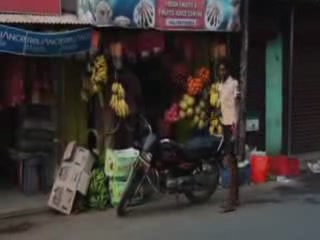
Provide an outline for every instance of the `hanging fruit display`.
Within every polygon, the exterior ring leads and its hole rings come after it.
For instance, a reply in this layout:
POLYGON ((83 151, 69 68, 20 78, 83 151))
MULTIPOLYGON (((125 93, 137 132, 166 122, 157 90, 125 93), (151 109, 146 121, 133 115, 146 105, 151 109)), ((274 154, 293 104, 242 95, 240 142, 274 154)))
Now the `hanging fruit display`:
POLYGON ((185 94, 179 104, 180 110, 180 114, 179 112, 180 119, 184 119, 188 117, 188 118, 193 116, 194 112, 195 99, 194 97, 187 94, 185 94))
POLYGON ((198 95, 203 91, 210 79, 210 71, 206 68, 202 67, 196 71, 196 76, 194 77, 189 77, 188 81, 187 82, 188 86, 187 91, 189 95, 194 96, 198 95))
POLYGON ((195 113, 193 117, 192 122, 199 130, 204 129, 208 124, 208 107, 206 103, 205 99, 201 99, 198 104, 195 108, 195 113))
POLYGON ((209 131, 211 135, 215 135, 220 136, 223 134, 222 120, 221 115, 221 108, 220 95, 220 91, 221 83, 218 82, 211 84, 209 96, 210 98, 210 104, 212 111, 211 110, 210 124, 209 131))
POLYGON ((201 78, 204 84, 207 84, 209 82, 210 78, 210 70, 204 67, 201 67, 197 72, 197 77, 201 78))
POLYGON ((118 117, 122 118, 126 118, 129 114, 129 108, 128 104, 125 99, 126 95, 125 89, 123 87, 121 83, 115 82, 114 82, 111 87, 112 93, 109 105, 118 117))
POLYGON ((88 101, 90 97, 92 97, 97 94, 98 94, 102 104, 103 104, 102 98, 104 89, 108 79, 107 77, 108 75, 108 65, 104 55, 99 55, 94 58, 94 60, 88 66, 88 71, 87 75, 88 75, 83 81, 83 85, 82 89, 81 96, 83 100, 88 101))
POLYGON ((213 83, 210 88, 210 103, 211 107, 216 108, 220 108, 221 102, 220 104, 220 99, 219 95, 220 89, 221 84, 217 83, 213 83))
POLYGON ((165 120, 170 123, 173 123, 178 121, 180 116, 179 115, 180 109, 178 104, 176 103, 174 103, 165 113, 165 120))
POLYGON ((204 87, 204 84, 201 78, 195 77, 189 77, 187 84, 188 84, 188 87, 187 91, 189 95, 194 96, 195 96, 201 93, 204 87))
POLYGON ((222 136, 223 134, 223 127, 221 122, 221 118, 217 117, 217 115, 213 115, 215 116, 212 116, 210 120, 210 124, 209 131, 211 135, 222 136))

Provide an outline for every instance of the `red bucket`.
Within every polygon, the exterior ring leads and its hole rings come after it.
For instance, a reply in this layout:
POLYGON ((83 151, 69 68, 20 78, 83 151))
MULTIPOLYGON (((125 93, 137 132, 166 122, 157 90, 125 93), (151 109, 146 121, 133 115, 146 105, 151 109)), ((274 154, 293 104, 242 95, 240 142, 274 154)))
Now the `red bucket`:
POLYGON ((253 155, 251 158, 251 172, 252 170, 251 178, 254 183, 258 184, 267 182, 269 174, 270 165, 269 158, 270 157, 266 156, 253 155))
POLYGON ((279 176, 295 177, 300 175, 300 162, 298 159, 287 157, 289 156, 279 156, 275 157, 272 157, 270 160, 270 170, 272 174, 279 176))

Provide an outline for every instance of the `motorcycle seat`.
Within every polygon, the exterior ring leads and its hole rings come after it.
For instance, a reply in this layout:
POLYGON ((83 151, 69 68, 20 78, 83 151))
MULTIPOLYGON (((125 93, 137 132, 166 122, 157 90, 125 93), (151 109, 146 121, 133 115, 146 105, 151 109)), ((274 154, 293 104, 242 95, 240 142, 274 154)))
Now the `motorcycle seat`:
POLYGON ((188 161, 192 161, 199 158, 205 157, 211 154, 218 152, 222 145, 222 139, 217 137, 213 137, 209 136, 210 137, 196 137, 191 139, 187 142, 184 144, 171 140, 167 139, 164 139, 160 142, 162 142, 162 146, 164 150, 175 150, 173 149, 180 151, 188 161))
POLYGON ((209 136, 211 137, 196 137, 192 139, 191 139, 186 143, 185 143, 183 147, 183 151, 186 157, 192 159, 201 157, 206 155, 210 153, 214 153, 218 152, 222 145, 222 139, 217 137, 213 137, 209 136))

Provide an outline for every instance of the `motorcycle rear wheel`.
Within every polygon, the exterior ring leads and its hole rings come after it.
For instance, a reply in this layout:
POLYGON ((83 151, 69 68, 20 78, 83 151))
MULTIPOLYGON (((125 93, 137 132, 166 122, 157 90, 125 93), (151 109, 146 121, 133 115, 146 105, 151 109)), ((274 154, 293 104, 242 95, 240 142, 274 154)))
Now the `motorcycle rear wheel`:
POLYGON ((184 193, 189 202, 193 204, 200 204, 208 201, 215 192, 219 184, 220 173, 218 164, 214 163, 215 164, 210 164, 211 168, 211 169, 210 173, 206 173, 211 175, 213 175, 208 184, 206 190, 205 188, 201 194, 198 194, 194 191, 189 191, 184 193))

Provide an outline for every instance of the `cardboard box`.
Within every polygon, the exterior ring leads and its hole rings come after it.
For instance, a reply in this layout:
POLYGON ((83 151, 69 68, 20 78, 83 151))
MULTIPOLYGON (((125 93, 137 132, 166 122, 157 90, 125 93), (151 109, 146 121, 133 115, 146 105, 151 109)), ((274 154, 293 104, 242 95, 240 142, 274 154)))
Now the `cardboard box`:
POLYGON ((51 208, 65 214, 70 215, 72 210, 73 204, 76 196, 76 192, 75 190, 70 188, 64 184, 59 183, 55 183, 52 190, 48 204, 50 208, 51 208))
POLYGON ((62 161, 66 162, 65 161, 73 160, 72 159, 74 152, 74 151, 76 147, 76 143, 74 140, 73 142, 69 142, 64 152, 62 160, 62 161))
POLYGON ((77 147, 74 154, 73 159, 74 164, 81 169, 86 172, 90 172, 92 168, 94 163, 94 159, 90 151, 82 147, 77 147))
POLYGON ((63 163, 59 169, 55 182, 59 182, 58 183, 67 185, 71 188, 76 190, 78 185, 78 183, 80 180, 82 170, 75 166, 74 164, 70 163, 63 163))
POLYGON ((86 196, 89 187, 90 179, 90 174, 94 163, 94 159, 90 151, 82 147, 78 147, 75 142, 71 142, 67 146, 63 156, 63 160, 61 165, 57 173, 55 181, 48 203, 49 207, 60 212, 68 215, 71 214, 72 209, 75 199, 77 191, 86 196))
POLYGON ((90 182, 90 178, 91 176, 85 172, 82 171, 77 185, 77 191, 81 193, 81 194, 85 196, 87 194, 90 182))

